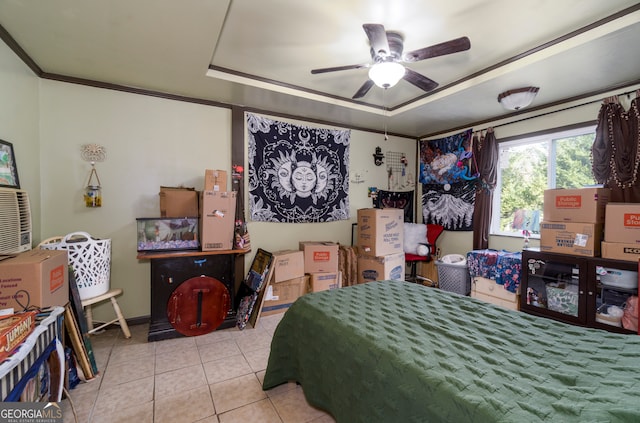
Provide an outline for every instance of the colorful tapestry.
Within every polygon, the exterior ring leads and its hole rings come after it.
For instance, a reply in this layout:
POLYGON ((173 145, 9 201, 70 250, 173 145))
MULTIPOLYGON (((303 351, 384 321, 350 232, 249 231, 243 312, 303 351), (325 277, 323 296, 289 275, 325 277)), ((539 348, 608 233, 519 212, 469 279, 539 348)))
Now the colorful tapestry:
POLYGON ((469 231, 473 230, 473 217, 476 186, 474 182, 463 182, 449 185, 433 184, 422 184, 422 207, 424 223, 441 224, 447 231, 469 231))
POLYGON ((253 114, 247 114, 247 125, 249 133, 249 188, 250 218, 255 221, 297 223, 325 222, 349 219, 349 151, 350 131, 307 127, 273 120, 253 114))
POLYGON ((374 207, 377 208, 399 208, 404 210, 404 222, 413 222, 414 198, 414 191, 402 192, 398 192, 378 190, 375 198, 374 207))
POLYGON ((476 179, 478 175, 473 163, 471 143, 472 130, 470 129, 463 132, 443 138, 434 140, 422 140, 420 143, 420 174, 419 179, 422 184, 451 184, 476 179))

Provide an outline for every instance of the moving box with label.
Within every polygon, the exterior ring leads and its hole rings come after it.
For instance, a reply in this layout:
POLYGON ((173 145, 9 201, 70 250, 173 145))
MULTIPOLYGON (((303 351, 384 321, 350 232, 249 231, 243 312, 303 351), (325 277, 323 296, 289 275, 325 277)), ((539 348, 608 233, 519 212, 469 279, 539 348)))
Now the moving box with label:
POLYGON ((553 189, 545 190, 544 194, 543 213, 543 220, 550 222, 570 222, 593 223, 604 223, 605 219, 605 208, 610 198, 610 188, 581 188, 579 189, 553 189))
POLYGON ((35 249, 18 254, 14 257, 0 261, 0 308, 14 308, 15 313, 31 307, 42 308, 56 306, 64 306, 69 302, 68 255, 67 250, 55 250, 35 249))
POLYGON ((404 252, 403 248, 404 234, 404 210, 400 209, 390 208, 381 209, 369 208, 369 209, 358 209, 357 243, 360 253, 372 256, 382 256, 391 254, 404 252))
POLYGON ((332 242, 304 241, 299 243, 299 249, 304 253, 304 273, 331 272, 338 272, 338 261, 339 244, 332 242))

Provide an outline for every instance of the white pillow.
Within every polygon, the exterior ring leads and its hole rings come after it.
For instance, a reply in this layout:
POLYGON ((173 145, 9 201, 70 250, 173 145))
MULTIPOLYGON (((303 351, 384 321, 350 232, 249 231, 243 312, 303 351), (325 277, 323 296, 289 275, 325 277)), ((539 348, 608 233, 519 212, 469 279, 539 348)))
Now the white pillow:
MULTIPOLYGON (((427 235, 427 228, 426 224, 409 223, 405 222, 404 225, 404 252, 407 253, 417 255, 425 255, 423 254, 419 254, 418 251, 420 244, 428 244, 427 235)), ((422 248, 420 252, 425 252, 422 248)))

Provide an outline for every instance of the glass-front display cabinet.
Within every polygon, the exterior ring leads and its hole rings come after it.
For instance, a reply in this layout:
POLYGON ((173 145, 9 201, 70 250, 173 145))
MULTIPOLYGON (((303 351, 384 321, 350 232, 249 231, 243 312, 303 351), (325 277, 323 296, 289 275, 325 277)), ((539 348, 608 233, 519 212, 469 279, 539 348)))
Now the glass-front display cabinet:
POLYGON ((522 257, 521 298, 520 308, 524 312, 584 326, 586 322, 587 301, 586 292, 587 263, 586 258, 582 257, 561 254, 545 253, 535 250, 524 250, 522 257))
POLYGON ((535 249, 523 250, 522 264, 520 310, 526 313, 551 318, 569 323, 623 333, 637 333, 624 327, 622 316, 627 299, 633 295, 638 296, 638 263, 634 262, 600 258, 541 252, 535 249))
POLYGON ((588 281, 587 292, 588 296, 587 311, 587 324, 590 326, 622 333, 636 333, 624 328, 622 318, 627 299, 631 296, 638 296, 638 263, 618 260, 595 258, 589 258, 588 263, 588 281))

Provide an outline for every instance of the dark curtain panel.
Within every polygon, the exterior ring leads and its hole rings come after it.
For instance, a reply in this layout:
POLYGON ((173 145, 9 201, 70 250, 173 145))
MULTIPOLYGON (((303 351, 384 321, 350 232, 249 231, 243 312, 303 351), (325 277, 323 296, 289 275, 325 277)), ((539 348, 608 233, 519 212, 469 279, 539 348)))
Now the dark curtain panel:
POLYGON ((610 97, 605 99, 599 112, 595 138, 592 148, 592 169, 596 181, 611 189, 612 193, 610 201, 615 202, 640 202, 640 185, 638 181, 638 176, 640 160, 640 114, 638 108, 640 89, 632 101, 628 112, 624 110, 617 97, 610 97))
POLYGON ((489 232, 492 216, 492 208, 493 194, 497 181, 498 149, 498 144, 492 128, 489 128, 485 136, 474 134, 472 145, 473 157, 475 158, 479 176, 476 187, 473 224, 473 250, 488 249, 488 240, 489 232))

